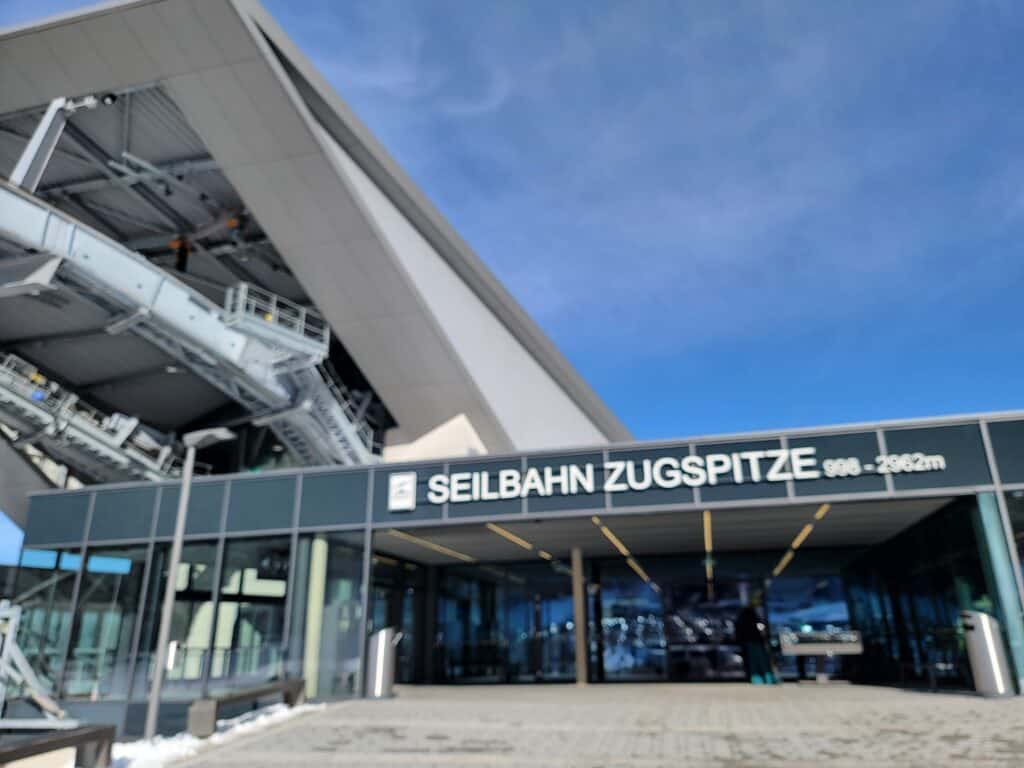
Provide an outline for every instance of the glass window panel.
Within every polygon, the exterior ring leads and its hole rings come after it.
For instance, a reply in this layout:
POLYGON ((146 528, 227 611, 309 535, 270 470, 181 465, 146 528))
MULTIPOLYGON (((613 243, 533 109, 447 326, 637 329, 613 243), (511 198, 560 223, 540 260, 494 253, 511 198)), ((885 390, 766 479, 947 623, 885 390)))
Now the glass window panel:
POLYGON ((362 570, 364 534, 360 532, 319 534, 300 537, 293 602, 289 675, 303 677, 306 681, 308 695, 323 698, 341 698, 355 695, 360 663, 362 610, 362 570))
MULTIPOLYGON (((194 542, 183 545, 181 560, 175 578, 176 594, 170 629, 171 654, 162 694, 165 699, 181 700, 194 699, 199 695, 203 672, 209 657, 209 647, 213 623, 213 580, 217 550, 216 542, 194 542)), ((167 576, 170 545, 155 546, 149 587, 143 613, 143 625, 138 664, 132 690, 132 698, 144 700, 152 675, 152 663, 155 653, 161 608, 167 576)))
POLYGON ((23 608, 18 634, 18 643, 38 677, 51 692, 56 693, 62 671, 62 657, 71 629, 71 603, 78 567, 66 567, 81 561, 79 554, 47 550, 25 549, 22 554, 14 592, 14 602, 23 608))
POLYGON ((284 647, 285 599, 288 579, 290 538, 283 536, 254 539, 232 540, 226 542, 220 596, 210 660, 210 691, 242 687, 256 684, 280 677, 283 671, 284 647))
POLYGON ((128 691, 129 666, 133 635, 137 620, 147 551, 145 547, 103 549, 90 552, 80 588, 79 599, 63 686, 64 695, 71 698, 126 698, 128 691))

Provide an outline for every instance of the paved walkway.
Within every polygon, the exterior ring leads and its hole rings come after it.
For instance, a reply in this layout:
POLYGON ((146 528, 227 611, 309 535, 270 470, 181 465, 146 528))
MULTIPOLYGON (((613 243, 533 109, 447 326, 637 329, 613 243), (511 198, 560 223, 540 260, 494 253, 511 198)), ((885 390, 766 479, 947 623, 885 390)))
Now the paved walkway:
POLYGON ((195 768, 246 768, 342 766, 460 767, 653 768, 657 767, 786 768, 913 766, 1024 766, 1024 698, 994 701, 963 695, 918 693, 882 688, 811 684, 759 687, 738 684, 644 685, 477 687, 405 687, 394 700, 343 702, 207 750, 179 765, 195 768))

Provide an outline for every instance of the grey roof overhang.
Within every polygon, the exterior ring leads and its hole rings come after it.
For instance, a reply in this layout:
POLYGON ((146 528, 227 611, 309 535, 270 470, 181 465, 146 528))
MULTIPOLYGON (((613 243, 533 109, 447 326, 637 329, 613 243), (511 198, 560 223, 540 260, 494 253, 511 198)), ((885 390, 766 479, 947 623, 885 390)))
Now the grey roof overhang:
MULTIPOLYGON (((392 334, 411 336, 410 344, 431 344, 433 387, 394 382, 395 360, 373 363, 381 345, 371 312, 352 321, 354 309, 326 306, 315 275, 323 266, 324 250, 302 249, 299 245, 323 243, 330 223, 313 222, 324 228, 317 241, 308 232, 292 235, 292 242, 281 242, 282 220, 290 216, 272 194, 260 191, 278 158, 293 182, 303 159, 319 151, 306 111, 318 119, 531 357, 609 441, 627 440, 631 435, 348 108, 267 13, 253 0, 131 0, 111 3, 0 32, 0 114, 34 108, 58 96, 123 89, 156 82, 176 81, 195 98, 183 108, 187 115, 207 117, 207 125, 196 128, 273 241, 400 423, 410 424, 415 435, 460 412, 467 412, 487 444, 500 451, 515 447, 469 371, 463 370, 449 340, 438 330, 392 329, 392 334), (239 132, 238 115, 230 125, 202 105, 207 86, 196 73, 258 60, 269 63, 273 73, 251 71, 249 87, 260 89, 277 109, 290 100, 295 116, 258 116, 272 122, 271 158, 254 156, 259 149, 231 146, 232 132, 239 132), (176 41, 162 40, 159 30, 177 27, 176 41), (291 66, 301 77, 290 83, 280 70, 291 66), (203 26, 219 30, 213 45, 203 26), (352 340, 353 332, 363 332, 363 338, 352 340)), ((415 290, 396 273, 377 278, 392 292, 391 306, 415 306, 415 290)), ((339 179, 315 181, 336 197, 330 206, 352 205, 339 179)), ((433 323, 427 310, 418 310, 418 325, 433 323)))

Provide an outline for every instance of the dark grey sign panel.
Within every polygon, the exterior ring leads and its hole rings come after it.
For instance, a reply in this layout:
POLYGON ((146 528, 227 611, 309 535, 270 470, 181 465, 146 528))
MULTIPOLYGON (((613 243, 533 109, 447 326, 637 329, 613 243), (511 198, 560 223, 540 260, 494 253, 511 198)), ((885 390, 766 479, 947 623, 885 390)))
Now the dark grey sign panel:
POLYGON ((603 509, 605 497, 602 488, 602 472, 603 456, 599 453, 569 454, 528 459, 526 472, 522 479, 523 486, 529 488, 537 483, 532 482, 535 477, 544 487, 546 496, 530 489, 527 496, 527 508, 530 513, 576 510, 603 509))
POLYGON ((602 480, 606 482, 611 480, 630 489, 610 493, 612 507, 617 508, 636 506, 671 504, 691 504, 694 499, 693 490, 684 483, 684 476, 680 465, 682 460, 689 455, 689 445, 682 444, 672 447, 644 450, 620 450, 610 452, 608 464, 602 480))
MULTIPOLYGON (((220 529, 225 482, 195 482, 191 488, 186 519, 186 535, 212 534, 219 533, 220 529)), ((173 537, 177 510, 180 494, 180 486, 166 486, 162 489, 157 526, 157 537, 173 537)))
POLYGON ((875 492, 886 490, 885 477, 873 470, 879 450, 877 435, 874 431, 848 434, 795 437, 788 440, 791 448, 807 447, 815 450, 820 477, 813 479, 794 479, 794 493, 799 496, 811 496, 844 493, 875 492))
POLYGON ((895 490, 914 490, 991 484, 991 478, 979 426, 974 424, 935 427, 885 430, 887 453, 881 457, 877 470, 892 474, 895 490))
POLYGON ((413 521, 437 519, 442 518, 443 504, 431 504, 428 499, 428 481, 433 475, 444 473, 444 466, 439 464, 391 468, 379 467, 374 474, 373 507, 373 521, 377 523, 390 523, 400 525, 413 521))
POLYGON ((1003 483, 1024 483, 1024 421, 1004 421, 989 423, 988 427, 996 462, 999 472, 1000 478, 1003 483))
POLYGON ((96 494, 89 536, 89 541, 103 541, 133 539, 148 539, 150 535, 156 498, 156 488, 151 486, 116 490, 96 494))
POLYGON ((24 542, 25 547, 52 543, 77 542, 82 541, 89 502, 89 495, 86 491, 64 494, 51 494, 35 496, 30 499, 24 542))
POLYGON ((320 474, 306 474, 302 479, 301 502, 299 523, 300 527, 314 527, 347 524, 365 524, 369 473, 365 471, 346 471, 320 474))
POLYGON ((296 478, 275 476, 263 478, 248 478, 231 484, 226 532, 239 532, 251 530, 283 529, 292 527, 295 502, 295 488, 296 478))
POLYGON ((787 493, 785 478, 790 473, 788 457, 782 456, 780 440, 765 440, 752 442, 697 445, 697 455, 705 460, 705 471, 708 476, 707 482, 701 486, 701 501, 717 501, 748 500, 785 497, 787 493))
POLYGON ((511 460, 460 462, 452 462, 448 467, 450 487, 468 486, 468 497, 478 499, 459 502, 450 497, 448 503, 448 517, 456 517, 517 514, 521 513, 523 508, 522 499, 517 496, 510 498, 500 498, 502 494, 502 478, 509 473, 521 474, 522 459, 516 458, 511 460))

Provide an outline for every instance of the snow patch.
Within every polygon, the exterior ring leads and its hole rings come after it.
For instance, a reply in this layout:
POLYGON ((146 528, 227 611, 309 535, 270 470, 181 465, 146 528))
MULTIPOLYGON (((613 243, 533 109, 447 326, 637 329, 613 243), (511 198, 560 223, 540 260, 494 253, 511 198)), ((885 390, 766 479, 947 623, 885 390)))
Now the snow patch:
POLYGON ((280 703, 243 714, 234 718, 217 721, 217 731, 207 739, 203 740, 184 732, 172 736, 114 744, 112 751, 112 768, 161 768, 169 763, 195 754, 206 744, 216 745, 309 712, 323 709, 325 704, 305 704, 293 707, 280 703))

